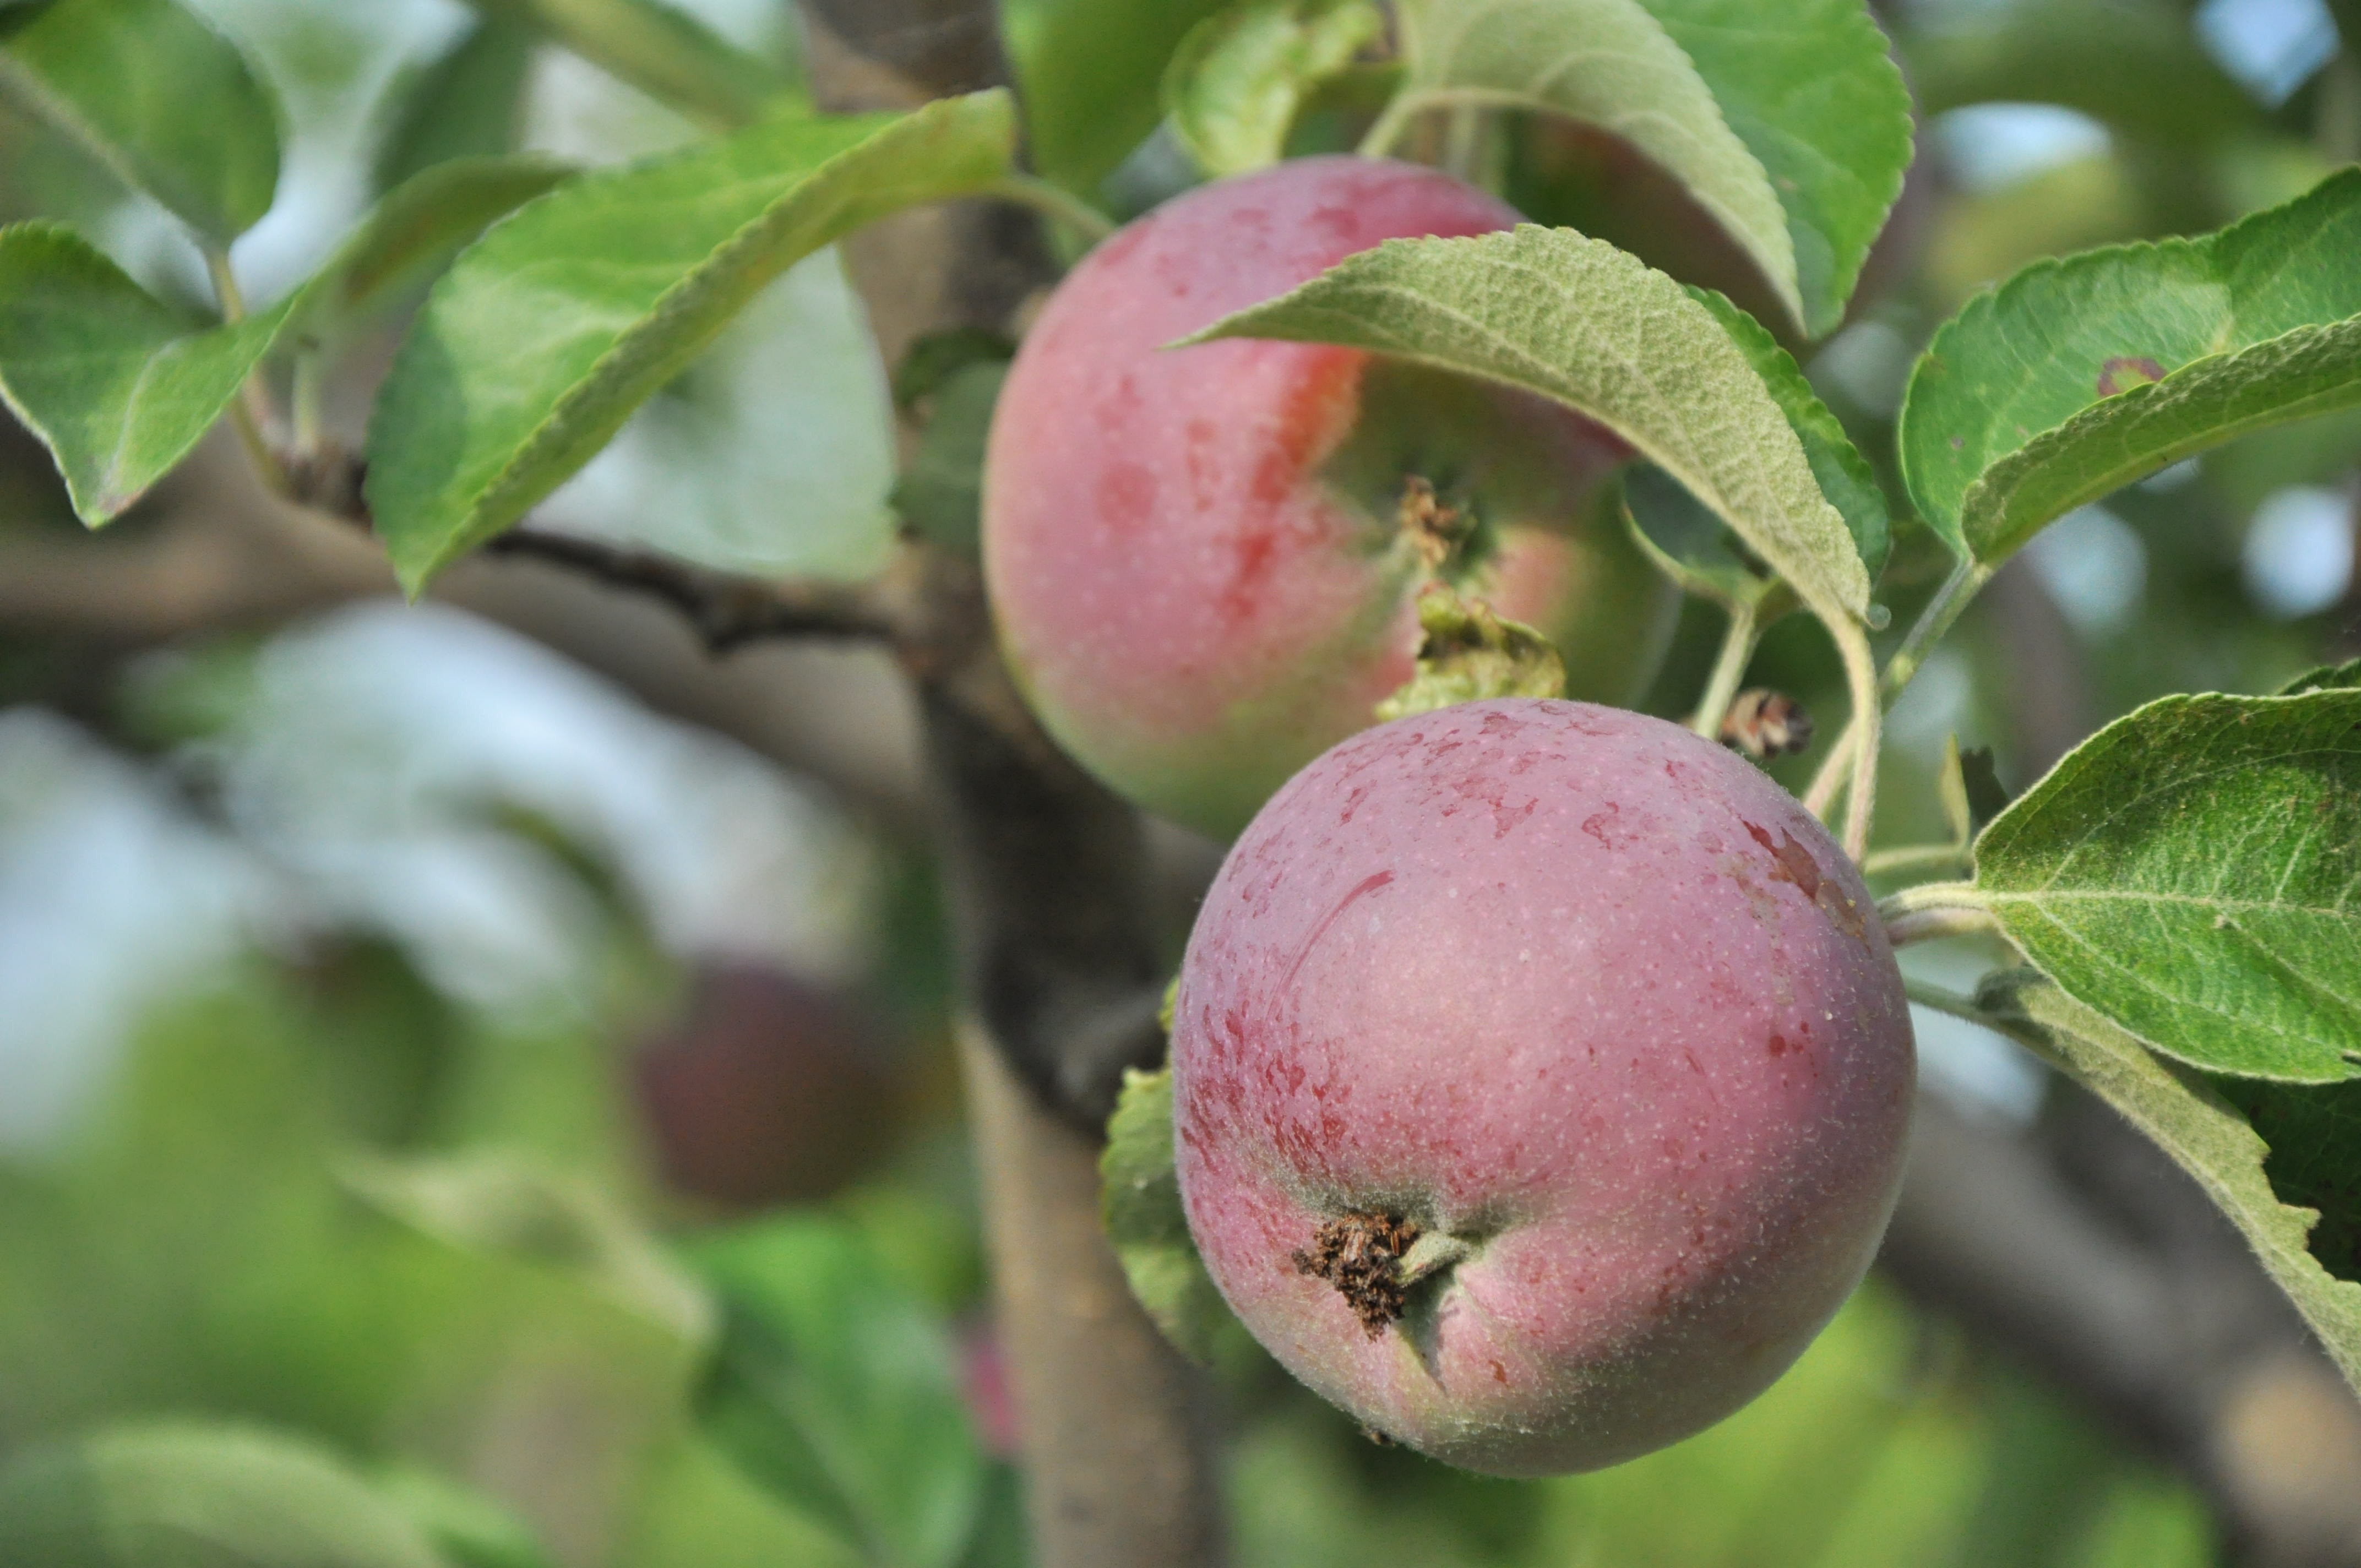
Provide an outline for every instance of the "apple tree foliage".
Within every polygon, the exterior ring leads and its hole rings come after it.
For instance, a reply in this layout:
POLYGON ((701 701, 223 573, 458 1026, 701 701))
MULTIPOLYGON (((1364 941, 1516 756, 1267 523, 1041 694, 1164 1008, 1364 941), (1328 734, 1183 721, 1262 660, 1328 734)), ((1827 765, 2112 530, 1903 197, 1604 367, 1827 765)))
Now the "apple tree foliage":
MULTIPOLYGON (((0 396, 48 448, 91 528, 120 517, 224 420, 236 423, 268 480, 299 493, 302 400, 368 323, 414 305, 368 423, 362 500, 403 586, 414 595, 572 478, 798 260, 914 205, 991 195, 1037 205, 1069 248, 1089 245, 1128 155, 1151 132, 1213 177, 1257 168, 1295 150, 1307 126, 1350 125, 1366 152, 1446 158, 1482 176, 1488 128, 1508 116, 1557 117, 1622 140, 1664 174, 1744 264, 1743 286, 1564 227, 1387 244, 1203 334, 1345 345, 1551 398, 1612 429, 1640 455, 1627 494, 1634 527, 1682 587, 1728 609, 1739 666, 1763 622, 1794 607, 1818 620, 1844 657, 1853 712, 1809 800, 1868 853, 1881 714, 1997 566, 2072 509, 2237 435, 2361 404, 2361 170, 2349 169, 2212 236, 2114 247, 2032 265, 1957 311, 1910 370, 1887 491, 1797 368, 1795 355, 1838 328, 1913 159, 1910 93, 1862 0, 1025 0, 1006 7, 1013 83, 898 115, 821 115, 787 79, 656 0, 507 0, 483 5, 488 52, 421 86, 422 96, 515 77, 520 39, 554 39, 682 111, 704 134, 677 152, 589 171, 513 153, 426 159, 393 184, 313 277, 267 302, 242 298, 229 250, 269 208, 281 163, 279 108, 240 49, 178 0, 17 0, 0 7, 0 92, 181 223, 215 284, 209 312, 150 293, 88 235, 47 219, 0 230, 0 396), (1892 626, 1879 591, 1891 541, 1916 520, 1952 556, 1950 579, 1913 624, 1892 626)), ((2361 1386, 2361 1154, 2344 1133, 2361 1074, 2361 677, 2348 665, 2270 694, 2166 696, 2105 728, 1988 821, 1957 787, 1965 879, 1906 886, 1883 906, 1897 940, 1977 928, 2003 934, 2019 959, 1969 995, 1917 995, 2015 1037, 2120 1111, 2215 1197, 2355 1383, 2361 1386)), ((915 1465, 877 1435, 829 1429, 829 1398, 775 1345, 748 1353, 739 1420, 763 1430, 840 1534, 886 1530, 878 1560, 950 1563, 983 1471, 972 1453, 915 1465), (904 1497, 912 1475, 954 1477, 951 1496, 904 1497)), ((290 1541, 335 1514, 355 1564, 433 1563, 435 1509, 371 1502, 333 1464, 254 1439, 207 1448, 166 1427, 110 1436, 15 1485, 60 1499, 221 1486, 269 1497, 290 1541)), ((1202 1348, 1220 1312, 1171 1211, 1163 1085, 1143 1077, 1114 1127, 1107 1209, 1143 1297, 1184 1344, 1202 1348)), ((925 548, 972 548, 975 466, 999 362, 988 352, 939 368, 939 411, 899 497, 925 548)), ((719 1255, 707 1272, 785 1339, 840 1332, 812 1280, 861 1296, 860 1266, 818 1234, 776 1244, 812 1255, 799 1272, 719 1255)), ((612 1252, 563 1194, 511 1195, 543 1208, 674 1333, 716 1332, 646 1304, 662 1271, 612 1252)), ((367 1183, 371 1199, 432 1233, 453 1182, 506 1179, 457 1170, 367 1183)), ((1926 90, 1971 97, 1972 62, 1930 56, 1926 90)), ((940 1399, 948 1375, 935 1369, 862 1398, 940 1399)), ((655 1440, 687 1475, 706 1454, 670 1428, 655 1440)))

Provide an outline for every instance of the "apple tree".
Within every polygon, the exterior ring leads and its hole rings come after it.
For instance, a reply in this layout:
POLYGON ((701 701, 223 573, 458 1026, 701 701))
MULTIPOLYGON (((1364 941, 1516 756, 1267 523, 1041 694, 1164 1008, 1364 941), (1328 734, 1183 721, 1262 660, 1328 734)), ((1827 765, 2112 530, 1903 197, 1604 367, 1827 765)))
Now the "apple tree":
MULTIPOLYGON (((281 182, 280 113, 241 49, 181 0, 18 0, 0 6, 0 91, 171 217, 207 280, 198 307, 135 278, 98 234, 48 215, 0 229, 0 390, 93 530, 126 515, 225 425, 261 484, 346 548, 365 537, 413 600, 473 557, 531 561, 675 609, 713 656, 790 638, 882 648, 915 695, 959 952, 960 1051, 1037 1552, 1054 1565, 1213 1562, 1224 1533, 1192 1365, 1246 1331, 1378 1438, 1501 1475, 1614 1464, 1711 1424, 1776 1379, 1861 1279, 1901 1189, 1915 1081, 1909 1005, 1995 1030, 2103 1102, 2202 1189, 2349 1382, 2361 1387, 2351 1081, 2361 1073, 2361 668, 2328 663, 2272 691, 2179 691, 2131 706, 2009 798, 1985 762, 1945 752, 1939 834, 1894 831, 1886 718, 2008 565, 2063 519, 2215 447, 2361 406, 2361 171, 2330 159, 2228 224, 2035 260, 1960 302, 1911 360, 1890 429, 1832 410, 1820 347, 1862 320, 1863 278, 1911 262, 1914 88, 1865 0, 807 0, 796 80, 660 0, 480 0, 479 50, 418 88, 413 156, 315 270, 263 296, 233 255, 281 182), (809 542, 830 459, 764 480, 755 545, 668 527, 657 494, 620 532, 569 529, 544 505, 662 403, 696 466, 697 406, 675 392, 798 265, 834 246, 848 258, 901 411, 894 539, 851 571, 809 542), (672 151, 591 169, 462 136, 466 113, 528 47, 571 52, 674 109, 697 134, 672 151), (1153 818, 1234 842, 1180 962, 1159 933, 1153 818), (1982 956, 1955 985, 1896 962, 1922 942, 1982 956), (1810 664, 1832 676, 1806 705, 1761 674, 1810 664), (342 435, 327 389, 359 383, 367 414, 342 435)), ((105 1464, 180 1475, 170 1432, 116 1442, 105 1464)), ((1922 104, 1974 70, 1935 42, 1910 61, 1922 104)), ((469 1225, 499 1206, 469 1188, 400 1200, 469 1225)), ((906 1514, 869 1560, 937 1561, 906 1514)), ((346 1480, 307 1472, 288 1484, 333 1514, 346 1480)), ((223 1448, 198 1465, 302 1465, 223 1448)))

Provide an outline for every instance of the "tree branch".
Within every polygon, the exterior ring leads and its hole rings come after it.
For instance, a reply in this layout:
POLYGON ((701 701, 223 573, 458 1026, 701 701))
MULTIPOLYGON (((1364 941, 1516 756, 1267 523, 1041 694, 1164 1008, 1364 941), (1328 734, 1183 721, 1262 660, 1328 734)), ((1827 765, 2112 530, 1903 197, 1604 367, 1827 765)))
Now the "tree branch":
MULTIPOLYGON (((900 643, 915 636, 919 608, 909 590, 916 570, 906 563, 868 583, 848 584, 819 579, 777 580, 717 571, 652 551, 536 526, 528 521, 505 531, 479 547, 479 555, 536 561, 570 571, 605 586, 656 599, 677 611, 713 654, 728 653, 755 641, 796 637, 900 643)), ((351 454, 325 444, 298 458, 284 458, 263 477, 298 505, 365 529, 374 526, 363 492, 363 465, 351 454)))
MULTIPOLYGON (((903 655, 918 683, 972 1022, 961 1045, 999 1310, 1025 1445, 1028 1516, 1043 1568, 1208 1568, 1223 1560, 1218 1469, 1193 1375, 1133 1299, 1100 1226, 1096 1155, 1121 1066, 1156 1060, 1164 1047, 1154 1015, 1163 976, 1145 835, 1138 815, 1065 759, 1032 719, 998 657, 980 576, 972 564, 930 553, 921 594, 928 622, 903 655)), ((968 325, 1005 331, 1054 276, 1037 216, 1003 203, 977 202, 899 215, 852 236, 844 252, 890 364, 922 333, 968 325)), ((898 107, 1005 80, 992 0, 806 0, 807 59, 818 100, 831 109, 898 107)))
POLYGON ((719 655, 766 639, 801 637, 899 643, 910 633, 909 607, 896 603, 895 574, 873 584, 842 584, 822 581, 774 582, 716 572, 649 552, 536 528, 519 526, 482 547, 487 555, 534 561, 571 570, 600 584, 655 598, 679 612, 711 652, 719 655))

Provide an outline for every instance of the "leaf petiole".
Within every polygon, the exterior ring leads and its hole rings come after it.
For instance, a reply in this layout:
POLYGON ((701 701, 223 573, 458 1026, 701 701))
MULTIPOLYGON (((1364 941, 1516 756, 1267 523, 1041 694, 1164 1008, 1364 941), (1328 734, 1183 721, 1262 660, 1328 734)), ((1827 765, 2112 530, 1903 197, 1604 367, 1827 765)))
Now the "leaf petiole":
POLYGON ((1982 1010, 1971 997, 1934 983, 1905 975, 1904 980, 1905 993, 1910 1002, 1960 1019, 1991 1027, 1997 1026, 1993 1019, 1982 1010))
POLYGON ((1962 612, 1993 576, 1994 568, 1969 558, 1959 561, 1888 662, 1880 684, 1883 696, 1889 705, 1913 679, 1934 645, 1949 632, 1962 612))
POLYGON ((1995 922, 1989 913, 1979 908, 1949 907, 1920 911, 1893 917, 1885 922, 1889 944, 1896 948, 1919 942, 1984 934, 1998 929, 1995 922))
POLYGON ((290 412, 294 456, 307 464, 318 458, 324 448, 323 412, 326 370, 325 356, 318 347, 306 345, 294 357, 290 400, 290 412))
POLYGON ((1877 760, 1882 742, 1882 705, 1877 671, 1865 628, 1857 620, 1830 618, 1827 622, 1844 662, 1854 711, 1846 732, 1855 757, 1842 841, 1847 853, 1858 863, 1865 857, 1873 819, 1877 777, 1877 760))
POLYGON ((1960 882, 1923 884, 1898 892, 1878 902, 1877 909, 1891 943, 1897 948, 1916 942, 1995 931, 1999 927, 1972 883, 1960 882))
POLYGON ((1689 726, 1698 735, 1711 741, 1719 740, 1723 722, 1741 685, 1762 632, 1756 601, 1732 598, 1726 604, 1729 619, 1721 651, 1689 726))
MULTIPOLYGON (((292 485, 287 467, 264 433, 275 420, 269 391, 258 365, 240 385, 238 396, 228 408, 229 418, 259 478, 273 494, 283 497, 291 494, 292 485)), ((208 246, 204 255, 224 324, 234 325, 247 318, 247 308, 225 249, 208 246)))
POLYGON ((1957 868, 1967 861, 1971 850, 1959 842, 1906 846, 1871 853, 1861 863, 1863 873, 1873 876, 1892 874, 1925 869, 1957 868))
MULTIPOLYGON (((1918 671, 1931 649, 1949 630, 1994 573, 1992 566, 1964 558, 1958 564, 1905 635, 1876 685, 1880 707, 1890 706, 1918 671)), ((1864 753, 1863 748, 1851 743, 1860 711, 1859 707, 1803 798, 1806 807, 1822 817, 1864 753)))

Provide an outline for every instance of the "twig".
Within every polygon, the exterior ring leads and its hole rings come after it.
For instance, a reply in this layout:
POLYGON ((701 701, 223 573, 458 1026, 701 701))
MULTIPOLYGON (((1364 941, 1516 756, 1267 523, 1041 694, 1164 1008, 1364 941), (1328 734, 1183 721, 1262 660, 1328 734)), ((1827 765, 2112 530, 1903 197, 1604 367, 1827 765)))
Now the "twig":
MULTIPOLYGON (((902 647, 923 641, 917 596, 909 585, 917 570, 907 565, 866 583, 767 579, 707 569, 662 554, 522 524, 495 537, 479 548, 482 555, 537 561, 573 572, 606 586, 656 599, 679 612, 712 654, 727 653, 758 641, 808 638, 878 641, 902 647)), ((361 487, 361 465, 350 455, 324 444, 313 453, 259 470, 259 477, 283 498, 313 512, 366 529, 373 523, 361 487)))
POLYGON ((483 554, 537 561, 569 569, 606 585, 661 600, 679 611, 711 652, 719 655, 763 640, 800 636, 900 643, 911 631, 911 620, 874 587, 815 581, 774 582, 711 571, 653 553, 533 528, 516 528, 485 544, 483 554))

